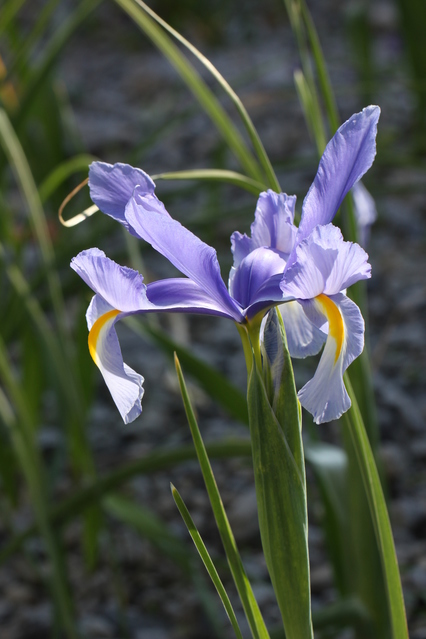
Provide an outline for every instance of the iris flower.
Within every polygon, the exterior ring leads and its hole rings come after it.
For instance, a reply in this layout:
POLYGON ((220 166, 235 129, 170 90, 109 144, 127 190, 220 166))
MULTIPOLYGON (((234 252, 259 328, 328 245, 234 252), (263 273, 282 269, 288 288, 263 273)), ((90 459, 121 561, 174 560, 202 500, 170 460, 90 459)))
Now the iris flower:
POLYGON ((101 211, 117 220, 133 235, 144 240, 165 257, 186 277, 172 278, 144 284, 142 275, 132 269, 118 265, 97 248, 85 250, 72 260, 71 266, 95 293, 86 314, 89 331, 89 350, 105 381, 124 421, 128 423, 140 415, 144 378, 124 363, 115 329, 116 322, 129 315, 163 311, 205 314, 226 317, 241 325, 249 325, 263 316, 274 306, 280 305, 287 332, 290 353, 297 358, 317 353, 326 342, 315 376, 298 392, 301 404, 312 413, 317 423, 335 419, 350 407, 350 401, 343 383, 343 372, 362 351, 364 342, 364 323, 359 309, 346 295, 345 290, 356 281, 370 277, 369 257, 360 246, 343 240, 340 230, 330 224, 345 195, 371 166, 376 152, 375 140, 380 109, 372 105, 352 117, 340 127, 325 149, 314 181, 303 203, 301 221, 298 228, 294 225, 295 197, 268 191, 260 194, 250 237, 236 232, 230 237, 234 260, 227 288, 221 276, 216 251, 171 217, 154 193, 155 185, 151 178, 141 170, 125 164, 92 163, 89 170, 89 183, 91 198, 101 211))

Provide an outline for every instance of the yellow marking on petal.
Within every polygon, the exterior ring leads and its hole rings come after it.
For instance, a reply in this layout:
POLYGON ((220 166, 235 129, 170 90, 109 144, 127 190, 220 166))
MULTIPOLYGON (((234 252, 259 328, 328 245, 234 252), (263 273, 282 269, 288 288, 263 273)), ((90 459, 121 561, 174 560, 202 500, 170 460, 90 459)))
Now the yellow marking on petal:
POLYGON ((98 318, 93 325, 89 333, 88 340, 89 351, 92 358, 96 365, 98 366, 97 356, 97 352, 96 348, 100 333, 102 329, 108 321, 112 319, 118 315, 121 311, 114 309, 107 312, 98 318))
POLYGON ((340 355, 343 344, 344 336, 345 333, 343 319, 339 309, 335 303, 330 298, 323 294, 320 294, 315 298, 321 307, 327 317, 329 325, 329 335, 335 340, 336 346, 336 351, 334 365, 336 363, 340 355))

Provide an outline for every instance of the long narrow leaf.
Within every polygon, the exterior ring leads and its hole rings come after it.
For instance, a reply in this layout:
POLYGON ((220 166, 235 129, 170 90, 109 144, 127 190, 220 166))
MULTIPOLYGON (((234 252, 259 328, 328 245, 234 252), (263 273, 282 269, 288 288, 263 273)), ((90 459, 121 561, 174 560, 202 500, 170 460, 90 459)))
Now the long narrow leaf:
POLYGON ((269 639, 269 635, 243 566, 227 516, 225 512, 205 447, 194 414, 178 359, 174 358, 182 396, 195 447, 212 508, 228 561, 252 634, 255 639, 269 639))
POLYGON ((152 176, 153 180, 198 180, 214 182, 224 182, 233 184, 256 195, 267 189, 266 185, 250 178, 242 174, 232 171, 216 169, 199 169, 195 170, 191 170, 158 174, 152 176))
POLYGON ((229 84, 212 63, 200 51, 178 32, 162 19, 149 7, 141 0, 135 0, 144 10, 150 16, 182 44, 197 58, 212 75, 230 98, 235 106, 249 135, 260 162, 261 162, 270 187, 280 193, 281 189, 271 163, 252 121, 241 100, 229 84))
POLYGON ((178 509, 192 538, 198 552, 216 589, 231 623, 237 638, 242 639, 242 635, 231 603, 226 591, 221 580, 208 551, 182 498, 175 487, 171 485, 172 494, 178 509))
POLYGON ((345 381, 352 403, 350 410, 345 414, 344 419, 351 436, 356 451, 358 462, 364 483, 364 487, 368 498, 371 515, 375 530, 385 578, 393 639, 408 639, 408 633, 404 602, 398 565, 390 522, 385 500, 373 454, 352 387, 346 375, 345 381))
MULTIPOLYGON (((116 490, 126 482, 136 476, 164 470, 186 461, 196 459, 196 453, 192 445, 169 449, 160 449, 155 451, 143 458, 124 465, 104 476, 94 480, 88 485, 80 489, 64 500, 50 512, 49 519, 55 527, 63 525, 70 520, 78 516, 88 507, 97 502, 110 492, 116 490)), ((229 439, 228 440, 209 444, 205 447, 210 458, 224 459, 238 457, 251 457, 251 445, 249 439, 229 439)), ((0 551, 0 565, 20 549, 23 543, 37 532, 36 526, 30 526, 11 539, 0 551)))
POLYGON ((248 175, 259 181, 263 180, 262 171, 242 137, 223 107, 196 70, 170 38, 135 0, 115 0, 120 7, 127 13, 153 42, 162 53, 176 69, 214 123, 248 175))

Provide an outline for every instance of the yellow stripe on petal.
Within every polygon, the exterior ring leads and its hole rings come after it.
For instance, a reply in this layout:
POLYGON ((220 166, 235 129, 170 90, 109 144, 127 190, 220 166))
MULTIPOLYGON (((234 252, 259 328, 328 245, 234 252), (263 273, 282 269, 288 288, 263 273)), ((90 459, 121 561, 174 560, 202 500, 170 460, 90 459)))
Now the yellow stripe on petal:
POLYGON ((107 312, 98 318, 93 325, 89 333, 88 340, 89 351, 92 358, 96 365, 99 366, 97 359, 97 344, 102 330, 108 322, 117 316, 121 311, 114 309, 107 312))
POLYGON ((320 294, 315 299, 319 304, 323 313, 327 316, 329 327, 329 336, 335 340, 336 346, 335 363, 336 363, 340 355, 342 349, 345 333, 343 319, 340 311, 336 304, 328 297, 324 294, 320 294))

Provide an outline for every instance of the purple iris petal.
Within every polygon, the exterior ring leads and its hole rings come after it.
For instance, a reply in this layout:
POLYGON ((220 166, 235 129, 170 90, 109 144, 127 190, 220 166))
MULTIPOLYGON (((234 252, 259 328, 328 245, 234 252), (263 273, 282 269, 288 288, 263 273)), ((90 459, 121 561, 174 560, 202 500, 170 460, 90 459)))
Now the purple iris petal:
POLYGON ((255 220, 251 227, 251 235, 253 244, 253 248, 262 247, 269 247, 275 249, 288 255, 292 250, 297 229, 293 224, 296 199, 296 196, 289 196, 284 193, 278 194, 271 190, 260 194, 255 213, 255 220))
POLYGON ((149 243, 178 269, 201 287, 222 309, 224 314, 231 316, 235 321, 242 321, 241 310, 236 302, 230 296, 221 276, 216 251, 167 214, 164 214, 163 209, 156 210, 153 199, 144 197, 136 188, 133 196, 126 207, 126 219, 140 237, 149 243))
POLYGON ((72 260, 71 266, 87 284, 91 288, 115 309, 125 312, 133 312, 148 306, 146 295, 146 287, 143 283, 143 277, 136 271, 127 267, 123 267, 106 257, 104 253, 96 248, 83 251, 72 260))
POLYGON ((223 305, 216 303, 214 299, 193 281, 186 278, 168 278, 170 279, 161 280, 148 284, 146 293, 149 301, 152 305, 152 310, 159 312, 163 311, 174 312, 185 312, 226 317, 230 319, 236 319, 223 309, 223 305))
POLYGON ((257 293, 264 283, 269 281, 272 276, 283 273, 285 265, 285 260, 279 251, 269 248, 262 247, 254 250, 246 257, 242 261, 237 268, 232 268, 230 276, 230 293, 243 307, 247 307, 254 302, 257 293))
POLYGON ((131 197, 136 186, 139 186, 142 191, 147 194, 154 194, 155 184, 152 180, 145 172, 138 168, 134 168, 127 164, 117 163, 113 165, 102 162, 93 162, 89 168, 89 184, 91 199, 98 207, 102 212, 114 218, 122 224, 132 233, 124 214, 127 203, 131 197))
POLYGON ((295 250, 296 260, 286 273, 281 284, 284 297, 304 300, 311 299, 322 293, 333 295, 345 289, 360 279, 368 279, 371 275, 371 267, 368 262, 368 256, 359 245, 344 241, 340 230, 331 224, 324 226, 317 226, 312 232, 295 250))
POLYGON ((275 249, 285 254, 289 254, 293 246, 297 230, 293 223, 296 196, 289 196, 284 193, 278 194, 271 190, 263 192, 259 196, 255 213, 255 220, 251 226, 251 237, 235 231, 231 237, 231 248, 234 258, 234 268, 238 267, 240 263, 249 253, 257 248, 264 247, 275 249))
POLYGON ((341 126, 327 146, 321 159, 315 179, 305 198, 302 209, 302 218, 299 227, 296 242, 298 243, 308 236, 315 226, 319 224, 325 225, 331 221, 339 208, 346 194, 371 166, 376 153, 376 145, 377 123, 381 112, 378 106, 369 106, 359 113, 354 115, 341 126))

